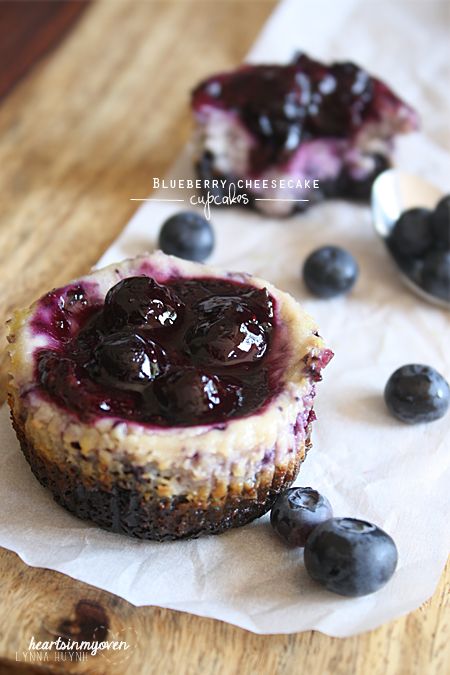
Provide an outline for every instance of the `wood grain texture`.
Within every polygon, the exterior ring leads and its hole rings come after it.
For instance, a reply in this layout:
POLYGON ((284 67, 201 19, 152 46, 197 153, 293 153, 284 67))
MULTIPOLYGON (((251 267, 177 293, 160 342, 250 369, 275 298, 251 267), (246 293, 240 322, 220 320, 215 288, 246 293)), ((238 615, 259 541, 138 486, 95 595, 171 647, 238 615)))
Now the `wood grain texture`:
MULTIPOLYGON (((239 2, 183 0, 175 2, 100 0, 90 7, 65 42, 13 91, 0 108, 0 284, 0 339, 4 341, 3 323, 14 306, 26 304, 46 290, 88 270, 121 229, 137 206, 128 197, 148 194, 150 176, 164 174, 189 136, 188 91, 197 80, 214 70, 235 65, 242 59, 276 2, 243 1, 239 2)), ((449 566, 434 597, 415 613, 367 634, 339 641, 313 632, 287 636, 257 636, 220 622, 156 608, 136 608, 114 596, 50 571, 27 567, 13 553, 0 549, 0 673, 66 672, 83 673, 183 674, 230 675, 237 673, 336 675, 441 675, 450 672, 448 587, 450 578, 449 566), (109 619, 110 633, 130 642, 129 659, 92 657, 80 664, 45 663, 31 668, 21 657, 32 635, 48 640, 61 624, 73 625, 76 607, 80 600, 89 600, 101 606, 109 619)))
POLYGON ((56 2, 49 0, 40 0, 36 2, 29 0, 14 1, 4 0, 0 3, 0 78, 0 101, 12 88, 37 62, 41 58, 60 42, 68 30, 88 5, 87 1, 71 0, 60 0, 56 2))
MULTIPOLYGON (((15 662, 16 654, 21 659, 32 635, 41 640, 49 640, 63 618, 73 618, 75 605, 81 599, 91 600, 103 607, 110 624, 110 635, 126 641, 131 645, 125 661, 121 654, 107 663, 102 656, 90 657, 85 663, 66 664, 63 672, 108 675, 127 673, 134 675, 161 675, 176 673, 184 675, 274 675, 354 675, 444 675, 450 671, 448 636, 448 595, 443 579, 432 600, 416 612, 374 631, 343 640, 328 637, 315 632, 276 636, 259 636, 221 622, 154 607, 136 608, 123 600, 54 572, 27 567, 13 553, 0 550, 2 616, 0 620, 1 642, 0 654, 21 671, 25 662, 15 662)), ((47 666, 61 666, 51 661, 47 666)))

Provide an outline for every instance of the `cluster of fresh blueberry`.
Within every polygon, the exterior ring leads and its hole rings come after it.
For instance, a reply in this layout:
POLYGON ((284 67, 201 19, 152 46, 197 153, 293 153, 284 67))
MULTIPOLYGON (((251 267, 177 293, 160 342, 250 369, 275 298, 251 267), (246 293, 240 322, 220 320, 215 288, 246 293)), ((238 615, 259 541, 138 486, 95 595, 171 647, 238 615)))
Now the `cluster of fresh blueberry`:
POLYGON ((396 568, 398 556, 396 545, 391 537, 383 530, 368 522, 352 518, 333 518, 333 511, 329 500, 311 487, 293 487, 281 494, 274 503, 270 516, 270 521, 273 528, 283 541, 292 547, 304 548, 304 563, 309 576, 327 589, 341 595, 353 597, 366 595, 377 591, 389 581, 396 568))
MULTIPOLYGON (((388 380, 384 395, 387 407, 393 415, 404 422, 411 423, 429 422, 440 418, 447 412, 450 401, 450 391, 448 383, 436 370, 428 366, 419 364, 408 364, 395 371, 388 380)), ((349 292, 358 278, 358 264, 350 253, 338 247, 326 246, 313 251, 307 258, 303 268, 303 276, 305 284, 314 295, 323 298, 331 298, 349 292)), ((449 208, 450 202, 448 197, 441 201, 433 214, 435 231, 440 233, 440 238, 433 239, 443 247, 450 234, 449 208), (443 227, 444 220, 443 211, 447 208, 447 228, 443 227)), ((445 265, 433 267, 433 271, 429 273, 429 278, 440 279, 441 287, 450 292, 450 250, 443 249, 431 251, 426 260, 431 261, 442 254, 440 261, 447 260, 448 270, 444 270, 445 265)), ((403 215, 397 223, 403 229, 403 215)), ((413 231, 409 223, 405 232, 413 231)), ((423 211, 415 208, 414 212, 423 211)), ((405 216, 413 212, 405 212, 405 216)))
MULTIPOLYGON (((331 591, 346 596, 362 596, 376 591, 387 583, 395 571, 398 555, 394 540, 380 528, 368 522, 352 518, 334 518, 331 505, 325 497, 309 487, 295 487, 289 489, 278 497, 271 510, 271 526, 288 545, 304 548, 304 564, 310 576, 331 591)), ((432 213, 420 208, 405 212, 395 226, 391 239, 392 246, 403 260, 419 265, 423 288, 440 297, 447 297, 450 287, 450 225, 449 221, 450 197, 445 197, 432 213)), ((450 388, 445 379, 432 367, 410 363, 393 372, 386 385, 384 395, 386 406, 392 414, 403 422, 412 423, 429 422, 440 418, 448 411, 450 400, 450 388)), ((304 262, 303 277, 306 287, 319 298, 332 298, 349 292, 358 278, 359 270, 357 262, 349 252, 336 246, 324 246, 312 252, 304 262)), ((164 252, 195 260, 204 260, 212 251, 214 244, 214 233, 209 222, 194 213, 179 213, 165 222, 160 233, 159 245, 164 252)), ((255 345, 259 338, 254 335, 255 345)))
POLYGON ((425 208, 415 208, 404 211, 394 225, 388 240, 389 248, 403 272, 415 283, 429 293, 440 299, 450 302, 450 195, 446 195, 439 203, 433 211, 425 208))

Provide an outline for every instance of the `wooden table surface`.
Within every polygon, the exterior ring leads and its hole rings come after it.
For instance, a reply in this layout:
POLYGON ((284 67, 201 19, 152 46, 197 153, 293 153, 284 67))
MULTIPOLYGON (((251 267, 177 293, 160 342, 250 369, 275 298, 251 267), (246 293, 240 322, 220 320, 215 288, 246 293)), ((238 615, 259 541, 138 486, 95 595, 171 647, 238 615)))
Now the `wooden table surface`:
MULTIPOLYGON (((99 0, 87 9, 69 36, 14 89, 0 106, 0 321, 0 339, 5 340, 3 324, 14 306, 26 304, 47 289, 88 271, 128 220, 136 206, 128 197, 147 195, 152 175, 163 175, 189 137, 188 91, 197 80, 212 71, 239 64, 275 5, 274 0, 232 2, 216 0, 153 1, 99 0)), ((414 613, 366 634, 340 641, 314 632, 284 636, 257 636, 224 623, 152 607, 136 608, 121 599, 52 571, 30 568, 9 551, 0 548, 0 672, 39 672, 48 669, 79 673, 199 673, 203 674, 274 673, 405 675, 450 673, 448 591, 450 572, 449 565, 433 598, 414 613), (88 630, 92 613, 107 616, 111 635, 119 635, 131 645, 126 659, 93 657, 79 664, 49 662, 33 669, 21 657, 32 635, 46 640, 64 621, 75 631, 88 630)), ((5 376, 5 357, 1 367, 3 391, 5 376)))

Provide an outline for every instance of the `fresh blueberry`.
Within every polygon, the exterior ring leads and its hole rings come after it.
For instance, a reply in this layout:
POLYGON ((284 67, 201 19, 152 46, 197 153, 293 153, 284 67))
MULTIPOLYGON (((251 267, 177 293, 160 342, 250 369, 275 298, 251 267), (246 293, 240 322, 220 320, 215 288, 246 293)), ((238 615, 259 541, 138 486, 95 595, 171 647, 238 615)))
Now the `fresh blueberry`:
POLYGON ((284 541, 293 546, 304 547, 308 537, 315 527, 332 517, 332 508, 327 498, 315 490, 309 487, 293 487, 282 493, 276 500, 271 510, 270 521, 273 528, 284 541))
POLYGON ((357 263, 353 256, 347 251, 341 248, 334 246, 326 246, 316 250, 309 255, 304 264, 303 271, 304 280, 306 285, 312 293, 322 298, 331 298, 348 292, 353 286, 358 276, 359 271, 357 263))
POLYGON ((159 247, 164 253, 195 261, 204 261, 211 253, 214 247, 215 237, 211 225, 205 218, 194 212, 181 212, 173 216, 166 220, 161 229, 159 237, 159 247))
POLYGON ((385 387, 384 396, 385 402, 390 412, 403 422, 410 423, 430 422, 444 416, 449 406, 450 396, 450 389, 446 380, 434 369, 428 366, 416 364, 410 364, 397 369, 390 377, 385 387))
POLYGON ((389 240, 390 245, 395 254, 406 258, 423 256, 431 247, 433 243, 433 236, 431 228, 431 213, 428 209, 422 208, 414 208, 403 212, 395 224, 390 235, 389 240))
POLYGON ((431 216, 431 225, 434 238, 434 248, 440 248, 447 251, 450 250, 450 194, 441 199, 431 216))
POLYGON ((166 287, 161 286, 152 278, 144 276, 126 278, 114 285, 108 292, 105 298, 103 313, 107 327, 121 328, 128 325, 137 325, 154 327, 170 326, 175 323, 181 308, 181 303, 174 293, 166 287))
POLYGON ((440 299, 450 302, 450 251, 438 250, 440 251, 432 251, 426 255, 424 262, 422 273, 422 286, 426 291, 440 299))
POLYGON ((163 349, 157 343, 145 339, 138 334, 122 331, 105 336, 95 350, 93 363, 89 367, 93 378, 120 388, 141 388, 154 380, 165 370, 167 363, 167 358, 163 349))
POLYGON ((422 277, 424 265, 424 262, 422 258, 406 258, 394 256, 401 270, 417 285, 422 286, 422 277))
POLYGON ((331 518, 314 529, 306 542, 304 553, 304 561, 306 569, 310 576, 329 590, 341 595, 353 597, 362 596, 375 592, 387 583, 395 571, 398 558, 397 548, 392 538, 384 531, 371 523, 351 518, 331 518))

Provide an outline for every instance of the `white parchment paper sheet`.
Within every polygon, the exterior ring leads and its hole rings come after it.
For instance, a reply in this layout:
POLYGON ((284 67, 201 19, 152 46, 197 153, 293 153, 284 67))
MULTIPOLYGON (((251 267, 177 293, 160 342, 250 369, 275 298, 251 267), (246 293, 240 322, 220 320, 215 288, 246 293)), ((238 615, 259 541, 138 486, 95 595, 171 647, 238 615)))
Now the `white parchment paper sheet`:
MULTIPOLYGON (((0 445, 3 457, 0 479, 0 544, 18 553, 30 565, 51 568, 119 595, 137 605, 157 605, 223 620, 262 634, 316 629, 334 636, 346 636, 370 629, 417 607, 433 593, 445 563, 449 541, 450 456, 448 450, 448 417, 430 425, 406 426, 392 419, 385 410, 381 393, 392 370, 407 362, 428 362, 449 378, 449 314, 417 299, 405 289, 372 230, 368 208, 331 201, 289 221, 267 220, 238 209, 219 210, 212 215, 219 242, 210 262, 259 274, 298 297, 315 317, 336 356, 325 372, 316 407, 318 418, 313 435, 314 447, 300 473, 298 484, 314 486, 329 497, 337 515, 361 517, 378 523, 395 537, 400 555, 398 570, 389 585, 376 594, 361 599, 346 599, 327 593, 308 579, 298 551, 287 550, 271 532, 267 516, 238 531, 192 541, 161 544, 137 541, 109 533, 74 518, 54 503, 49 493, 36 482, 20 452, 5 407, 0 413, 0 445), (346 246, 359 260, 361 276, 351 296, 330 301, 311 300, 300 280, 301 261, 310 250, 327 242, 346 246)), ((427 177, 448 192, 450 173, 449 141, 446 135, 450 107, 448 81, 447 3, 424 2, 287 0, 278 7, 249 56, 252 61, 286 60, 300 47, 322 59, 353 59, 381 76, 422 113, 425 134, 402 139, 398 153, 398 165, 427 177)), ((180 205, 145 203, 100 263, 107 263, 154 248, 161 222, 180 205)), ((184 178, 192 176, 192 167, 184 154, 172 174, 184 178)))

